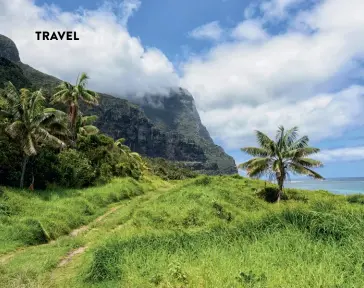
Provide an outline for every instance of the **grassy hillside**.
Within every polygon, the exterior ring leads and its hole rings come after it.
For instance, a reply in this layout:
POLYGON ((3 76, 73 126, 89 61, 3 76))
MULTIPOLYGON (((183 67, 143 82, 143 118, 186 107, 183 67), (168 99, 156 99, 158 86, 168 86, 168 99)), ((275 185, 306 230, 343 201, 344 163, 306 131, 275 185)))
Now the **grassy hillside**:
POLYGON ((80 226, 88 223, 106 211, 108 205, 135 197, 143 194, 147 191, 166 184, 156 178, 146 179, 140 182, 130 178, 119 178, 104 186, 100 187, 96 187, 80 190, 67 190, 58 188, 54 190, 50 190, 37 192, 15 189, 0 188, 0 253, 8 252, 20 247, 43 244, 69 233, 74 229, 80 226))
MULTIPOLYGON (((0 287, 364 287, 364 248, 362 244, 364 217, 363 197, 336 196, 323 191, 315 192, 288 190, 286 199, 279 204, 272 204, 264 200, 265 193, 261 192, 264 182, 245 179, 237 176, 217 176, 178 181, 169 184, 155 180, 143 184, 145 194, 113 204, 108 210, 103 207, 118 199, 117 192, 127 183, 130 191, 140 186, 129 180, 118 180, 108 186, 84 190, 80 192, 70 191, 56 193, 49 197, 42 195, 25 195, 17 191, 5 191, 0 202, 10 209, 17 206, 20 212, 2 216, 1 240, 7 235, 14 235, 6 231, 28 217, 37 220, 49 235, 60 228, 53 229, 50 223, 55 227, 84 210, 78 201, 90 201, 95 209, 92 217, 88 216, 69 225, 68 232, 75 227, 86 223, 107 211, 108 213, 68 236, 57 237, 63 233, 53 234, 52 238, 58 239, 45 245, 33 246, 12 252, 4 253, 0 258, 0 287), (99 205, 94 197, 113 200, 99 205), (74 211, 61 218, 67 209, 74 211)), ((25 244, 24 238, 15 239, 7 236, 3 252, 25 244)))

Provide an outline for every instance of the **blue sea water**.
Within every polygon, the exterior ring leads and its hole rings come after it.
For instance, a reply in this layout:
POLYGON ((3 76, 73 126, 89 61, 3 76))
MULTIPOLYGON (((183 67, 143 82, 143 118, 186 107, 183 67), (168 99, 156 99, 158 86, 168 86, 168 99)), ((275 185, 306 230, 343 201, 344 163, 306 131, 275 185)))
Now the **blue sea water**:
POLYGON ((313 180, 309 179, 299 180, 292 180, 285 183, 285 188, 294 188, 312 190, 325 190, 337 194, 342 194, 346 195, 353 194, 364 194, 364 177, 358 177, 354 178, 334 178, 323 180, 313 180))

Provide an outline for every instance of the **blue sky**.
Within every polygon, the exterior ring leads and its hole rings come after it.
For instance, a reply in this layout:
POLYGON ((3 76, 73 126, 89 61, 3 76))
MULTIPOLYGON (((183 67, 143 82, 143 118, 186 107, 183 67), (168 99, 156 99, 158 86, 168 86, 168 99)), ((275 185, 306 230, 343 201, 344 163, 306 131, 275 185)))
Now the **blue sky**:
POLYGON ((164 88, 178 85, 187 88, 193 95, 202 120, 207 127, 215 141, 239 162, 247 159, 239 150, 240 146, 255 145, 254 130, 259 129, 273 136, 277 125, 299 126, 302 133, 309 135, 313 145, 323 149, 318 157, 327 164, 320 171, 325 177, 348 176, 364 176, 364 81, 364 18, 360 13, 364 8, 364 2, 360 0, 264 0, 260 1, 228 0, 191 0, 179 1, 157 0, 114 0, 110 1, 76 0, 17 0, 4 2, 0 0, 0 9, 6 17, 0 17, 0 32, 12 38, 18 46, 23 61, 45 72, 69 81, 73 80, 79 71, 88 71, 91 77, 90 86, 94 89, 121 97, 128 93, 162 92, 164 88), (34 32, 36 30, 77 30, 81 36, 81 43, 50 43, 35 41, 34 32))

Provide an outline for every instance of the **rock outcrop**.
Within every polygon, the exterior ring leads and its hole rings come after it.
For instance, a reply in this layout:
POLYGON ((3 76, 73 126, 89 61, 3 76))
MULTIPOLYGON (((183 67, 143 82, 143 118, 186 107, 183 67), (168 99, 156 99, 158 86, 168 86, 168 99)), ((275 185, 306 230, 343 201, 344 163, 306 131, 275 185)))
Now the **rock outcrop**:
POLYGON ((5 58, 11 61, 16 62, 20 61, 19 53, 17 48, 14 42, 9 38, 5 36, 0 34, 0 57, 5 58))

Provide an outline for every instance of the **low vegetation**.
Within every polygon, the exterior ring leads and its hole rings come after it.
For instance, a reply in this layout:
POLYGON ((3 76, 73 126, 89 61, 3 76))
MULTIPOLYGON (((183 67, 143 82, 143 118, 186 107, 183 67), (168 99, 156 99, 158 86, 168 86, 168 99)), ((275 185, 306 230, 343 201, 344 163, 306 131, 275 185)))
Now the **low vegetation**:
MULTIPOLYGON (((39 211, 48 211, 42 217, 36 218, 29 208, 2 218, 10 228, 19 224, 18 217, 38 219, 34 227, 44 227, 49 237, 58 239, 53 243, 25 249, 1 264, 0 285, 4 287, 304 287, 364 287, 364 249, 362 244, 364 219, 364 207, 360 202, 344 196, 333 195, 324 191, 313 192, 288 189, 279 204, 267 202, 269 193, 273 193, 277 187, 259 180, 252 180, 237 176, 200 176, 194 179, 175 181, 168 187, 164 181, 144 183, 147 187, 155 186, 146 194, 115 204, 120 208, 100 222, 94 222, 88 232, 78 236, 57 238, 61 233, 53 235, 49 224, 60 227, 66 225, 61 223, 72 216, 49 219, 57 206, 69 207, 67 203, 72 203, 77 211, 94 210, 94 215, 72 220, 81 225, 105 210, 89 199, 96 197, 103 199, 118 198, 112 191, 118 186, 106 186, 81 190, 83 201, 74 191, 63 192, 70 197, 62 198, 62 194, 51 194, 50 199, 33 199, 28 194, 6 190, 5 195, 10 195, 11 202, 1 197, 1 205, 7 204, 9 211, 18 204, 22 206, 35 200, 39 211), (58 268, 59 262, 78 247, 83 247, 85 251, 73 257, 67 265, 58 268), (92 208, 84 204, 85 199, 91 202, 92 208)), ((133 180, 122 180, 128 182, 131 191, 140 185, 133 180)), ((121 185, 121 181, 109 185, 121 185)), ((23 235, 20 239, 29 239, 23 235)))

